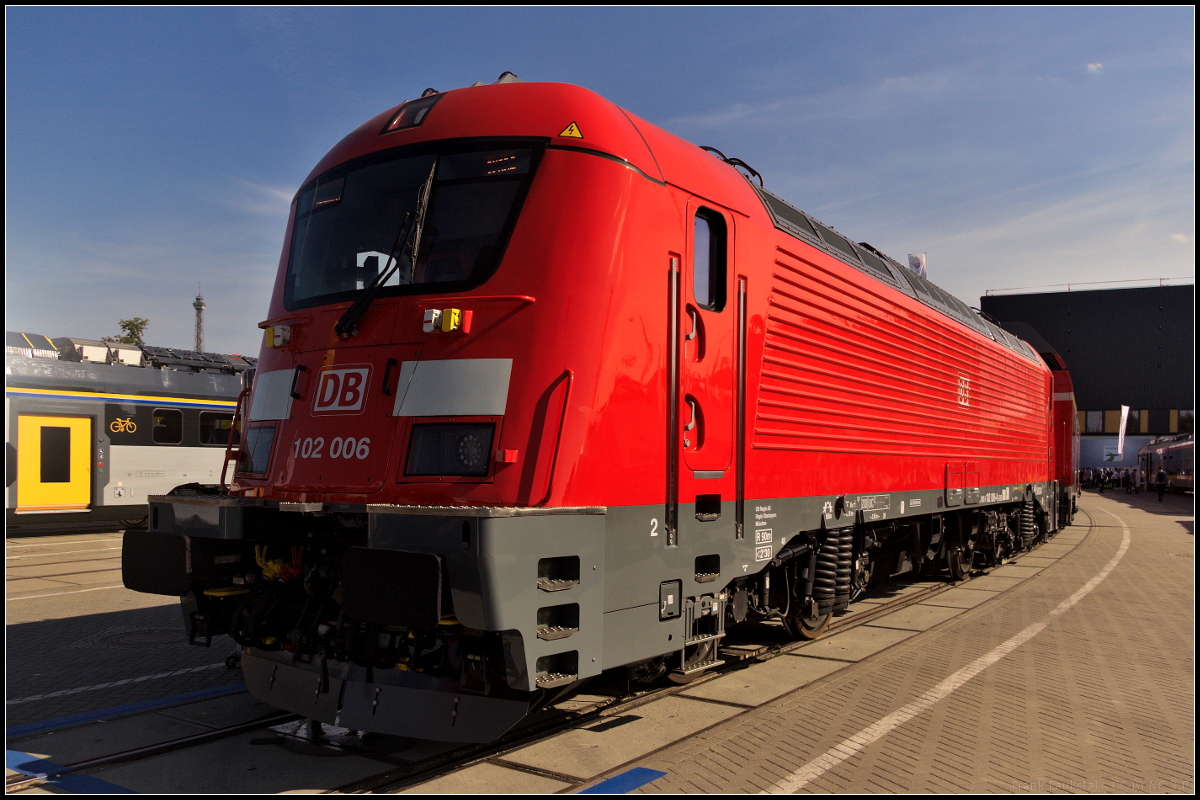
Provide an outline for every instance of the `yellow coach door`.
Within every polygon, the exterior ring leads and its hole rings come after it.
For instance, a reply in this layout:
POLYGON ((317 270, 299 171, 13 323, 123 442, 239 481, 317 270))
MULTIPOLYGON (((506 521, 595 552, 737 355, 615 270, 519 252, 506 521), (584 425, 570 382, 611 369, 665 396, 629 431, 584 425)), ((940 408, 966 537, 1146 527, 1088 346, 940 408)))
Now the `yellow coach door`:
POLYGON ((91 458, 92 420, 88 418, 21 415, 19 419, 17 444, 18 458, 17 512, 44 512, 82 510, 89 508, 91 497, 91 458))

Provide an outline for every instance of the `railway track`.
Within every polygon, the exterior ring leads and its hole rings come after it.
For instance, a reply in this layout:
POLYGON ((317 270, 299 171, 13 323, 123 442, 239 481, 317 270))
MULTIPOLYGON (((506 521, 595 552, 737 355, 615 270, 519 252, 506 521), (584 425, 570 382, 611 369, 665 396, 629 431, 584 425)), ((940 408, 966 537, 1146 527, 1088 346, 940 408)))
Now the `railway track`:
MULTIPOLYGON (((752 661, 763 661, 805 648, 812 642, 789 640, 780 625, 761 624, 732 637, 720 653, 723 663, 685 684, 668 684, 634 691, 602 683, 603 678, 587 686, 593 699, 565 710, 560 706, 570 698, 557 699, 551 706, 528 717, 526 721, 494 743, 464 745, 412 763, 384 755, 371 745, 384 737, 314 724, 292 713, 279 713, 229 726, 65 764, 50 764, 36 775, 17 775, 6 778, 6 792, 18 791, 58 778, 100 768, 140 761, 256 731, 270 731, 275 740, 252 740, 252 744, 304 742, 308 745, 369 757, 392 765, 377 774, 336 787, 338 793, 395 792, 458 769, 512 752, 577 726, 624 714, 638 707, 716 679, 752 661)), ((880 599, 887 591, 868 594, 865 600, 879 599, 869 607, 860 609, 833 621, 821 639, 882 618, 895 611, 970 582, 943 582, 900 585, 900 596, 880 599)))
MULTIPOLYGON (((468 745, 401 770, 394 770, 337 787, 337 793, 370 793, 399 791, 471 764, 502 756, 573 727, 607 717, 619 716, 638 707, 716 679, 749 661, 764 660, 802 649, 811 642, 806 640, 750 644, 735 644, 720 651, 724 663, 707 671, 701 676, 685 684, 659 686, 619 696, 548 718, 532 715, 528 722, 511 731, 498 741, 480 745, 468 745)), ((928 586, 881 603, 874 609, 859 612, 834 621, 819 639, 878 619, 891 612, 926 599, 961 584, 949 582, 928 586)), ((559 780, 563 776, 546 775, 559 780)), ((785 635, 780 627, 778 636, 785 635)))

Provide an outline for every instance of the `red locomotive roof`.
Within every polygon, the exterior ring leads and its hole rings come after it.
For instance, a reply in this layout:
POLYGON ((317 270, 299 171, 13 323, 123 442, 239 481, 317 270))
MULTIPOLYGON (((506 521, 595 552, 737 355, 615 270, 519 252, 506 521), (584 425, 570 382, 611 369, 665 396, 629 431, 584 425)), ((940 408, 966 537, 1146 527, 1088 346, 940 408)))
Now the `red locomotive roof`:
POLYGON ((555 83, 507 83, 447 90, 420 125, 391 133, 380 133, 401 107, 395 106, 366 121, 334 146, 306 178, 306 183, 328 169, 349 159, 394 147, 435 140, 472 138, 539 137, 559 145, 568 145, 598 151, 626 161, 653 179, 662 180, 663 174, 629 114, 594 92, 577 86, 555 83))
POLYGON ((367 120, 333 147, 305 179, 304 184, 343 161, 386 149, 428 141, 470 138, 536 137, 548 139, 551 145, 575 147, 610 155, 629 163, 651 179, 670 183, 710 199, 720 197, 725 205, 734 197, 740 200, 738 211, 750 215, 760 206, 748 184, 736 170, 687 141, 640 118, 590 90, 570 84, 533 82, 469 87, 445 91, 420 125, 389 133, 380 133, 404 104, 393 107, 367 120))

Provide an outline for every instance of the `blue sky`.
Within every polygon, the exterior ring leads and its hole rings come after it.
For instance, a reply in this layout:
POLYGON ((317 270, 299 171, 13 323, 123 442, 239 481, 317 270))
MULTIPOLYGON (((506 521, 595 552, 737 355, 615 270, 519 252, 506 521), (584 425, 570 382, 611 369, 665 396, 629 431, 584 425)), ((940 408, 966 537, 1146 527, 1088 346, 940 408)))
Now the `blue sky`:
POLYGON ((6 329, 88 337, 116 334, 120 317, 147 316, 150 343, 189 348, 196 282, 204 282, 207 350, 256 354, 291 196, 311 167, 335 142, 365 119, 429 87, 453 89, 512 70, 523 79, 579 83, 684 138, 742 158, 764 174, 767 187, 856 239, 869 241, 902 261, 908 252, 928 252, 930 278, 974 306, 985 289, 1194 275, 1194 14, 1192 8, 1062 9, 268 9, 9 8, 6 14, 6 329))

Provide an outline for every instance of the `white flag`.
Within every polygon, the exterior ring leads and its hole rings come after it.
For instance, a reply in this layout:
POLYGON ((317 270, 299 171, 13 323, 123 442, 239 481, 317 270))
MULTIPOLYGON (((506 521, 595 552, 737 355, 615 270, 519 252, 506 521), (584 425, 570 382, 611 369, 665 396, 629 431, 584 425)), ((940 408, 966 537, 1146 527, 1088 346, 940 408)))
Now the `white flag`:
POLYGON ((1125 433, 1130 407, 1123 405, 1121 407, 1121 415, 1118 439, 1118 447, 1117 451, 1119 458, 1123 459, 1123 452, 1125 437, 1125 433))
POLYGON ((927 279, 927 253, 920 253, 918 254, 908 254, 908 263, 909 269, 921 277, 927 279))

